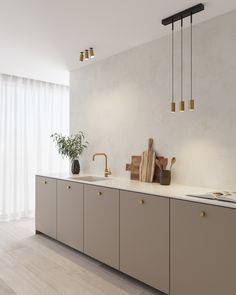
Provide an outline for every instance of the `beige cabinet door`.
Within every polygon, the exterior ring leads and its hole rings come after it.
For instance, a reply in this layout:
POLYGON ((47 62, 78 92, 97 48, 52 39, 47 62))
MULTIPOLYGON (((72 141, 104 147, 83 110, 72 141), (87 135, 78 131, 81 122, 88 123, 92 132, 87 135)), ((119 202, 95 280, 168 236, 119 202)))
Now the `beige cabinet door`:
POLYGON ((58 180, 57 183, 57 239, 67 245, 80 251, 83 251, 83 184, 73 182, 58 180))
POLYGON ((93 257, 106 264, 118 269, 119 267, 119 191, 115 189, 111 189, 97 186, 88 185, 84 185, 84 252, 88 255, 93 257))
POLYGON ((171 244, 170 250, 170 283, 170 295, 236 295, 236 278, 235 274, 236 268, 236 257, 235 253, 236 247, 236 235, 235 231, 236 221, 236 210, 232 209, 178 200, 171 200, 170 212, 171 230, 170 240, 171 244))
POLYGON ((128 274, 133 277, 166 293, 169 293, 169 199, 160 197, 125 191, 120 191, 120 270, 128 274))
POLYGON ((56 179, 42 177, 36 176, 36 211, 35 215, 36 219, 36 230, 45 234, 51 237, 56 238, 56 179))

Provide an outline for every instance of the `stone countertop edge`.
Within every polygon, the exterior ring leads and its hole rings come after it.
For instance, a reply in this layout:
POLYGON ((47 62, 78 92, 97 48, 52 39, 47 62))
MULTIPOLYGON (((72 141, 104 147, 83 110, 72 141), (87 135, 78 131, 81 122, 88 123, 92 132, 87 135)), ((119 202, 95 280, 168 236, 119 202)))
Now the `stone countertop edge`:
MULTIPOLYGON (((187 196, 187 194, 205 194, 214 191, 218 191, 217 189, 198 187, 181 185, 177 184, 173 184, 168 186, 164 186, 157 183, 149 183, 115 177, 109 177, 104 180, 95 181, 91 182, 78 179, 74 176, 69 174, 57 174, 59 173, 51 174, 44 174, 40 173, 35 176, 51 178, 61 180, 97 186, 122 190, 151 195, 173 199, 177 199, 187 201, 229 208, 236 209, 236 203, 216 200, 213 200, 187 196)), ((86 174, 82 174, 77 177, 89 176, 86 174)), ((220 189, 219 191, 224 191, 226 189, 220 189)))

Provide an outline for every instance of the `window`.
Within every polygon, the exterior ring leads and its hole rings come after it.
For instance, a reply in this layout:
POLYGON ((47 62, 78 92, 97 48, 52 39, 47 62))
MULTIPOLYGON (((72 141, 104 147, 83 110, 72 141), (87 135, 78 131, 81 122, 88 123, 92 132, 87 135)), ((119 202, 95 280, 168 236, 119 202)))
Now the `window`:
POLYGON ((65 86, 22 78, 4 75, 0 75, 0 220, 5 220, 31 216, 34 214, 35 200, 35 174, 41 171, 45 173, 58 172, 68 172, 68 162, 59 156, 50 135, 55 132, 66 134, 69 132, 69 88, 65 86))

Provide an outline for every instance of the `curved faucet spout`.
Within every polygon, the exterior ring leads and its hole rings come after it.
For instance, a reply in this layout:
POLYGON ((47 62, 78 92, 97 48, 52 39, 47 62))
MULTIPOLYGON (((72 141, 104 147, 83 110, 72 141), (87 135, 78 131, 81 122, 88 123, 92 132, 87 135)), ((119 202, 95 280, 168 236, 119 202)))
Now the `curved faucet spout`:
POLYGON ((111 175, 111 173, 110 168, 108 171, 107 162, 107 155, 104 153, 95 153, 93 156, 93 161, 94 161, 96 156, 104 156, 105 158, 105 169, 104 173, 105 177, 109 177, 107 176, 111 175))

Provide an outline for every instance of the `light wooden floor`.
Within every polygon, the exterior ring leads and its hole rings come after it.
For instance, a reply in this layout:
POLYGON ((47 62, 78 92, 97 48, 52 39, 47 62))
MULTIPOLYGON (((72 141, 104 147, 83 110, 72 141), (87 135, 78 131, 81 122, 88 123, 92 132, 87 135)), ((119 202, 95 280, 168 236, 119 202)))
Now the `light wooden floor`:
POLYGON ((0 295, 55 295, 59 294, 66 295, 125 295, 129 294, 136 295, 162 294, 108 267, 84 255, 42 235, 34 235, 34 220, 30 219, 23 219, 25 220, 10 222, 4 222, 0 223, 0 295))

